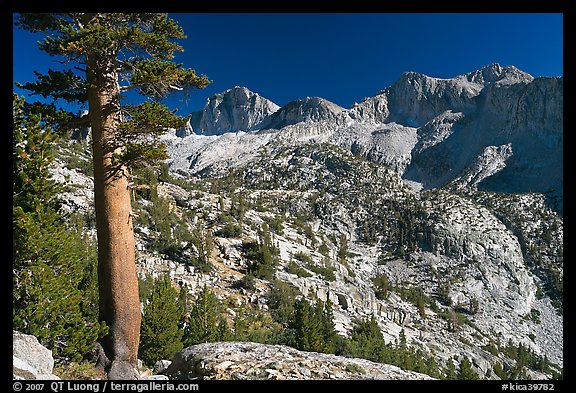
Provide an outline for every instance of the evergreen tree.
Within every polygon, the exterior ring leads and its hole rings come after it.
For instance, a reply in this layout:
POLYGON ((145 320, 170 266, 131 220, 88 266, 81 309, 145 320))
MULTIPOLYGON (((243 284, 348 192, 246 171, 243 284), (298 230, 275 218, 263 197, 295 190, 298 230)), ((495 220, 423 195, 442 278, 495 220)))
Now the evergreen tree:
POLYGON ((322 312, 322 329, 324 344, 323 352, 330 353, 334 353, 335 349, 336 341, 336 336, 337 334, 335 329, 334 318, 332 307, 332 303, 329 298, 324 304, 322 312))
POLYGON ((163 198, 158 195, 157 187, 155 184, 152 188, 150 202, 151 200, 150 215, 151 221, 150 228, 158 233, 152 244, 153 247, 160 252, 169 255, 173 255, 176 247, 173 237, 172 226, 176 223, 176 218, 170 209, 170 205, 167 199, 163 198))
POLYGON ((504 370, 502 365, 500 362, 496 362, 493 366, 493 370, 496 375, 502 380, 506 380, 510 379, 508 375, 504 370))
POLYGON ((444 379, 450 380, 454 380, 458 379, 458 374, 453 360, 449 358, 445 373, 444 379))
POLYGON ((218 341, 219 337, 218 327, 219 301, 206 285, 198 294, 190 314, 185 331, 184 340, 184 344, 187 346, 201 343, 218 341))
POLYGON ((180 299, 180 291, 173 287, 168 276, 164 276, 155 280, 150 294, 148 298, 145 302, 140 335, 139 358, 146 364, 151 366, 157 361, 163 359, 167 359, 171 360, 177 352, 183 348, 182 338, 184 333, 181 327, 181 321, 184 316, 183 302, 180 299))
POLYGON ((440 379, 442 375, 441 374, 441 370, 439 365, 436 360, 433 356, 429 356, 425 361, 426 365, 425 371, 421 371, 428 375, 434 378, 440 379))
POLYGON ((101 342, 109 359, 136 367, 141 319, 135 260, 135 250, 130 192, 130 171, 134 166, 158 163, 167 157, 164 145, 159 142, 159 136, 169 127, 175 128, 184 124, 185 120, 173 113, 158 101, 175 90, 203 88, 209 83, 208 79, 172 61, 174 52, 184 50, 173 40, 185 38, 183 30, 165 14, 153 13, 38 13, 17 15, 16 25, 45 37, 38 47, 47 54, 63 59, 62 63, 71 65, 69 69, 57 70, 49 69, 46 75, 36 72, 37 81, 19 85, 35 94, 55 99, 50 104, 34 103, 33 108, 46 114, 44 120, 62 132, 83 126, 91 126, 97 235, 98 239, 99 320, 107 322, 110 332, 101 342), (123 93, 130 89, 153 100, 137 105, 122 105, 123 93), (88 114, 74 113, 55 107, 62 102, 88 105, 88 114))
POLYGON ((296 301, 294 305, 294 314, 293 321, 289 327, 294 330, 295 341, 294 346, 298 349, 305 351, 309 351, 322 352, 324 346, 324 342, 322 320, 322 314, 318 315, 316 311, 319 308, 320 313, 322 313, 322 306, 315 308, 304 298, 296 301))
POLYGON ((351 335, 351 340, 349 348, 349 356, 359 357, 378 362, 384 362, 391 359, 388 353, 388 349, 381 331, 373 314, 370 319, 356 320, 351 335))
POLYGON ((391 287, 388 277, 385 273, 380 273, 373 278, 372 281, 374 285, 374 290, 376 298, 380 300, 383 300, 388 298, 389 291, 391 287))
POLYGON ((213 266, 211 262, 211 254, 214 248, 214 244, 211 232, 200 228, 197 228, 193 231, 191 240, 196 250, 196 254, 190 263, 201 272, 206 273, 212 270, 213 266))
POLYGON ((339 247, 337 257, 338 257, 338 261, 342 264, 346 264, 346 262, 348 255, 348 241, 345 235, 341 234, 339 241, 339 247))
POLYGON ((261 229, 258 232, 259 238, 259 242, 249 242, 243 243, 243 248, 246 258, 250 260, 248 268, 248 273, 252 274, 255 277, 268 280, 272 279, 274 272, 274 268, 277 262, 277 254, 279 251, 272 243, 271 234, 267 223, 263 221, 261 229))
POLYGON ((13 297, 12 320, 14 329, 37 337, 41 343, 51 349, 56 358, 78 361, 95 346, 97 340, 107 333, 106 324, 97 322, 97 316, 92 312, 99 300, 94 285, 95 249, 75 230, 68 230, 63 223, 57 209, 56 195, 61 189, 51 177, 48 169, 54 158, 52 153, 55 134, 43 129, 40 116, 26 113, 24 109, 25 99, 13 95, 13 104, 13 297))
POLYGON ((477 380, 478 376, 474 370, 472 369, 472 365, 470 361, 467 357, 463 357, 459 364, 458 374, 457 375, 457 379, 462 380, 477 380))
POLYGON ((221 317, 218 324, 217 329, 217 340, 215 341, 231 341, 233 337, 232 333, 225 318, 221 317))
POLYGON ((289 326, 293 318, 294 312, 295 299, 299 294, 299 290, 291 284, 282 281, 274 280, 269 293, 267 296, 268 300, 268 305, 271 311, 271 314, 274 320, 279 323, 285 328, 289 326))
POLYGON ((426 318, 425 305, 425 300, 424 295, 420 292, 419 292, 416 298, 416 306, 418 310, 420 317, 424 319, 426 318))
POLYGON ((248 333, 248 324, 242 308, 237 311, 234 320, 233 333, 233 337, 234 341, 245 341, 248 333))

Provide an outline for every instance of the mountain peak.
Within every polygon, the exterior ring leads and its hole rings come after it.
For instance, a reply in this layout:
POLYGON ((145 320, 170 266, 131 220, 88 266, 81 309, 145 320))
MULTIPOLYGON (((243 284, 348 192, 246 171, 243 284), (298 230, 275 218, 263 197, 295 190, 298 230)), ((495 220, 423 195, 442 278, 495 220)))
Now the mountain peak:
POLYGON ((279 129, 292 124, 307 121, 311 121, 334 120, 341 112, 345 111, 345 109, 327 100, 320 97, 305 97, 307 98, 292 101, 283 106, 265 120, 261 125, 261 129, 270 128, 279 129))
POLYGON ((522 71, 516 67, 511 65, 503 67, 497 63, 492 63, 478 70, 459 76, 471 82, 483 85, 488 85, 493 83, 506 84, 522 82, 531 82, 534 78, 529 74, 522 71))
POLYGON ((219 135, 227 132, 250 131, 254 129, 265 118, 279 109, 278 105, 254 92, 245 87, 240 86, 236 86, 221 93, 216 94, 207 99, 206 103, 202 111, 192 114, 191 124, 193 129, 196 134, 209 135, 219 135))

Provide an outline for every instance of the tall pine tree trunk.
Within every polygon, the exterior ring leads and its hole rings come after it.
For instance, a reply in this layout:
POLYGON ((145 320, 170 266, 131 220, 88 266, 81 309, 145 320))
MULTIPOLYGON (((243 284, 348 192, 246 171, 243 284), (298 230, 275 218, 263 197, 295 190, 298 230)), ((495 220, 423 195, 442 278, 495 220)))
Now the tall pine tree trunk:
POLYGON ((115 361, 136 366, 137 362, 141 316, 135 260, 135 247, 132 221, 128 172, 127 168, 114 162, 115 135, 119 121, 120 95, 118 76, 115 67, 116 54, 105 55, 100 54, 88 54, 86 61, 87 69, 89 116, 92 128, 92 146, 93 150, 96 221, 98 242, 99 312, 100 320, 105 321, 109 327, 109 334, 103 339, 102 344, 107 356, 112 362, 112 368, 115 361))

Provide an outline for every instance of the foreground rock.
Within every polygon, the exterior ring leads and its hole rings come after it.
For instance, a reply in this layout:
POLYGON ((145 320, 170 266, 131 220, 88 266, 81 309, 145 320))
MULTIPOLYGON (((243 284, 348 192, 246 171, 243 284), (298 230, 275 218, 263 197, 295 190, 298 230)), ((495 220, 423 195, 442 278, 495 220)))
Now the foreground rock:
POLYGON ((299 351, 293 348, 282 345, 270 345, 247 342, 221 342, 200 344, 188 347, 176 354, 173 361, 164 373, 172 379, 242 380, 325 379, 335 379, 422 380, 433 379, 426 375, 409 371, 405 371, 395 366, 377 363, 362 359, 350 358, 320 353, 299 351))
POLYGON ((24 380, 38 380, 61 379, 52 374, 54 363, 51 351, 39 343, 36 337, 15 331, 13 331, 13 379, 24 380))

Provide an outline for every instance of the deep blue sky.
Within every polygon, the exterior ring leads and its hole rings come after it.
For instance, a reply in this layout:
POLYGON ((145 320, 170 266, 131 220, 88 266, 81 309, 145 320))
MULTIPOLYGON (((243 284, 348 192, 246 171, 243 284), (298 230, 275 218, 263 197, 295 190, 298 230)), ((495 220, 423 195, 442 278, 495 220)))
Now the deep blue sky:
MULTIPOLYGON (((320 96, 346 108, 391 85, 407 70, 442 78, 447 78, 473 71, 491 63, 513 65, 534 76, 563 76, 563 21, 560 13, 421 14, 303 13, 205 14, 170 14, 183 28, 189 38, 179 41, 186 51, 175 58, 185 66, 207 75, 213 82, 206 90, 194 92, 186 104, 175 97, 168 102, 169 106, 180 109, 179 114, 184 115, 200 109, 209 96, 237 85, 244 86, 282 106, 291 100, 312 96, 320 96)), ((15 81, 24 82, 33 79, 33 69, 44 73, 49 67, 58 68, 56 61, 39 51, 36 44, 40 37, 14 27, 13 75, 15 81)))

